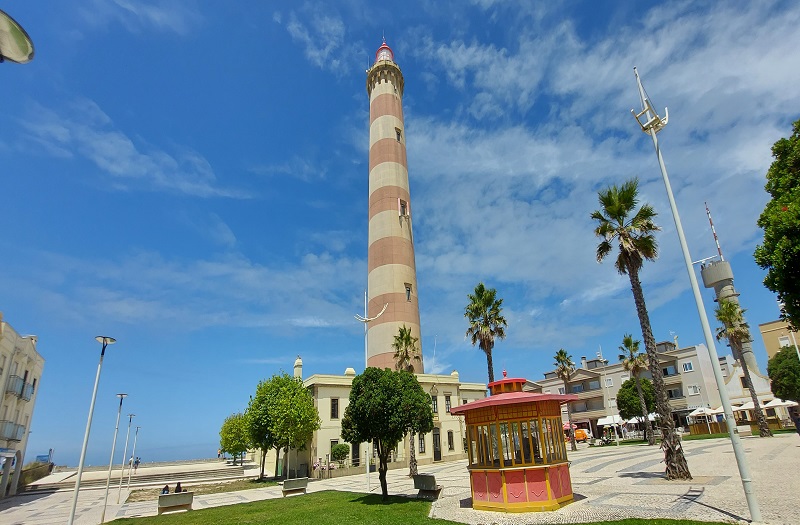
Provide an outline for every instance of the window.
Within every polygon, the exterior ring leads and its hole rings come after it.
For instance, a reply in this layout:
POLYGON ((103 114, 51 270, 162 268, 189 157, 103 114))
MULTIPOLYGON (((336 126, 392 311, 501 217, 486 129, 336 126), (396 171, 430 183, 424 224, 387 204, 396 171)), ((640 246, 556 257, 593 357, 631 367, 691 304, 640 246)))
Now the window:
POLYGON ((339 417, 339 403, 338 405, 339 399, 337 398, 331 398, 331 402, 330 417, 332 419, 338 419, 339 417))
POLYGON ((700 393, 700 387, 697 385, 689 385, 687 388, 689 396, 690 395, 699 395, 700 393))
POLYGON ((571 387, 572 393, 579 393, 584 391, 582 383, 577 385, 574 385, 571 387))
POLYGON ((401 140, 402 136, 402 132, 399 128, 395 128, 396 135, 396 139, 399 143, 401 140))
POLYGON ((615 397, 611 397, 610 399, 609 397, 609 408, 616 408, 616 399, 615 397))
POLYGON ((689 372, 693 371, 693 366, 692 362, 686 362, 682 364, 683 370, 683 372, 689 372))
POLYGON ((400 200, 399 211, 399 216, 404 217, 408 216, 408 206, 406 201, 400 200))
POLYGON ((605 386, 606 388, 613 387, 613 378, 609 377, 608 377, 606 378, 605 379, 605 386))
POLYGON ((748 387, 747 388, 745 377, 740 377, 740 382, 743 389, 747 389, 748 387))
POLYGON ((336 439, 334 439, 330 441, 330 452, 331 454, 333 449, 337 444, 338 446, 339 441, 336 439))
MULTIPOLYGON (((445 405, 446 413, 448 413, 449 415, 451 408, 451 396, 449 395, 445 395, 445 405)), ((449 449, 452 450, 452 449, 453 448, 449 449)))
POLYGON ((448 450, 450 451, 454 451, 454 435, 453 431, 448 431, 447 437, 448 443, 448 450))
POLYGON ((412 287, 410 283, 405 283, 406 300, 410 302, 411 300, 411 295, 412 287))
POLYGON ((680 389, 674 388, 676 389, 671 389, 667 390, 668 396, 669 399, 673 399, 682 398, 683 396, 680 389))
POLYGON ((588 388, 589 390, 593 390, 600 389, 600 381, 596 380, 590 380, 589 383, 588 388))
POLYGON ((558 389, 558 393, 563 395, 564 393, 565 395, 565 388, 563 387, 559 387, 558 389))
POLYGON ((791 346, 791 344, 788 336, 783 336, 779 337, 779 345, 781 348, 787 346, 791 346))
POLYGON ((668 366, 663 368, 662 370, 663 376, 670 376, 675 375, 677 374, 677 370, 674 365, 670 365, 668 366))
POLYGON ((419 443, 418 447, 420 455, 425 453, 425 434, 419 434, 419 443))
POLYGON ((433 413, 436 414, 438 413, 438 400, 437 396, 433 395, 431 395, 432 409, 433 413))
POLYGON ((468 402, 469 401, 465 398, 466 399, 462 399, 462 405, 466 405, 468 402))

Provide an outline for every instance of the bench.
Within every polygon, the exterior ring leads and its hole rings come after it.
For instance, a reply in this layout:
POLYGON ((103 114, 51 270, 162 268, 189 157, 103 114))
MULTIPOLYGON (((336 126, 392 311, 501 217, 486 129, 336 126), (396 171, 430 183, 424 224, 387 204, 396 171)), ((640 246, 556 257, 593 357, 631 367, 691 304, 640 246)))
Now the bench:
POLYGON ((159 494, 158 503, 158 509, 157 514, 160 515, 165 511, 180 510, 192 510, 193 492, 183 492, 179 493, 159 494))
POLYGON ((443 487, 436 484, 435 476, 431 474, 418 474, 413 476, 414 484, 414 488, 419 489, 418 497, 429 499, 437 499, 443 487))
POLYGON ((284 498, 288 493, 300 491, 305 495, 309 478, 307 477, 302 478, 298 478, 288 479, 283 482, 282 492, 284 498))

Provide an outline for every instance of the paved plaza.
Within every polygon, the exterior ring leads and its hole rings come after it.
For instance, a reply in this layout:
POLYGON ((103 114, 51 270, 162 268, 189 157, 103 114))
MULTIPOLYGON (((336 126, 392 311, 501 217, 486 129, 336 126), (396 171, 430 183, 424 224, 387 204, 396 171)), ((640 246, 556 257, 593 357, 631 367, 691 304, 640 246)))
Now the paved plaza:
MULTIPOLYGON (((691 519, 711 521, 746 522, 749 516, 732 448, 728 439, 684 441, 688 461, 694 480, 684 482, 668 482, 663 479, 662 451, 657 447, 631 446, 581 447, 578 451, 570 453, 571 471, 576 501, 555 512, 514 514, 475 511, 470 508, 470 490, 465 461, 461 461, 422 466, 419 471, 435 474, 437 483, 444 486, 441 496, 432 506, 430 516, 470 524, 498 524, 574 523, 621 519, 626 517, 691 519)), ((800 507, 797 503, 800 486, 797 475, 800 470, 800 438, 795 434, 783 434, 770 439, 747 437, 743 440, 764 522, 772 525, 800 523, 800 507)), ((7 525, 62 525, 67 522, 73 491, 58 492, 15 496, 0 502, 0 523, 7 525)), ((281 497, 280 486, 235 492, 195 496, 193 508, 198 509, 281 497)), ((99 523, 103 501, 104 489, 81 490, 76 523, 80 525, 95 525, 99 523)), ((110 493, 106 519, 154 515, 157 509, 155 501, 116 504, 116 489, 110 493)), ((309 492, 328 490, 367 492, 367 477, 363 474, 328 480, 317 480, 309 484, 309 492)), ((406 469, 388 472, 389 494, 414 496, 416 491, 406 469)), ((370 493, 380 493, 377 473, 370 474, 370 493)))

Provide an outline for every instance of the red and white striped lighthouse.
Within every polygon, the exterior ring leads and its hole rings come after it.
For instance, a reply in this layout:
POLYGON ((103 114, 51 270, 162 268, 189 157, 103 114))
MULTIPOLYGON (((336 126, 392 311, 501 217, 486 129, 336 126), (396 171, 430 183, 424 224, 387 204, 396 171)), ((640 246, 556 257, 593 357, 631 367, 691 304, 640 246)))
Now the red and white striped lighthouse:
MULTIPOLYGON (((412 228, 412 209, 410 197, 402 103, 404 80, 399 66, 395 63, 393 52, 385 41, 377 51, 374 64, 367 72, 367 90, 370 102, 369 200, 368 289, 368 316, 375 316, 388 304, 386 311, 368 326, 368 366, 383 368, 394 368, 394 351, 391 346, 401 326, 405 325, 419 341, 420 356, 422 348, 412 228)), ((415 373, 423 373, 422 362, 414 362, 415 373)))

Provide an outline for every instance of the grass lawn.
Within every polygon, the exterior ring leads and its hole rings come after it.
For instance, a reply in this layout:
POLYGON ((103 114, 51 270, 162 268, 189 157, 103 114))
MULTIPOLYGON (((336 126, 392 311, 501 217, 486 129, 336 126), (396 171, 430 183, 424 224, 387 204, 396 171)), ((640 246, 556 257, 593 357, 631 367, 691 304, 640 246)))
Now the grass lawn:
MULTIPOLYGON (((186 484, 183 488, 197 495, 204 494, 211 494, 254 489, 277 485, 278 482, 249 479, 244 479, 233 481, 220 483, 202 484, 195 485, 191 484, 186 484)), ((126 502, 135 502, 156 500, 160 494, 162 489, 159 487, 155 488, 141 489, 132 491, 126 502)), ((170 490, 174 490, 174 484, 170 484, 170 490)))
MULTIPOLYGON (((333 491, 325 491, 277 499, 149 517, 120 519, 113 522, 118 524, 129 523, 133 525, 163 524, 176 525, 209 524, 222 525, 247 524, 304 525, 310 523, 317 525, 363 524, 410 524, 444 525, 456 522, 428 518, 431 503, 425 500, 392 496, 387 503, 382 503, 380 495, 370 495, 333 491)), ((680 520, 649 520, 627 519, 613 522, 597 522, 593 525, 603 524, 636 525, 711 525, 707 522, 680 520)))

